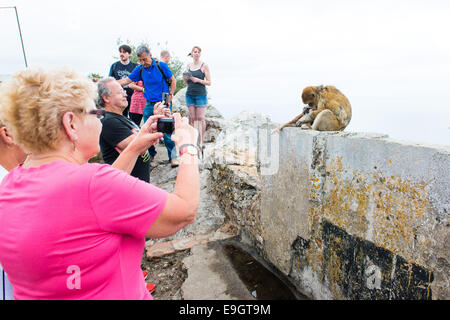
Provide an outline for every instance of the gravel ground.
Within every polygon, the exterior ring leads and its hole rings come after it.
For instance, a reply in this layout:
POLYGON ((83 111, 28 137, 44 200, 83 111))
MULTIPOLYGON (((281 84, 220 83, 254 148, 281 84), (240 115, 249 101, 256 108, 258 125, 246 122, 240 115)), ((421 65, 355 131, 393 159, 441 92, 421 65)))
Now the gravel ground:
POLYGON ((187 277, 187 271, 181 261, 190 254, 190 249, 187 250, 180 251, 170 255, 159 258, 154 258, 148 259, 144 253, 141 263, 142 270, 145 270, 149 273, 146 279, 146 283, 155 283, 155 291, 151 294, 155 300, 182 300, 180 289, 182 285, 187 277))

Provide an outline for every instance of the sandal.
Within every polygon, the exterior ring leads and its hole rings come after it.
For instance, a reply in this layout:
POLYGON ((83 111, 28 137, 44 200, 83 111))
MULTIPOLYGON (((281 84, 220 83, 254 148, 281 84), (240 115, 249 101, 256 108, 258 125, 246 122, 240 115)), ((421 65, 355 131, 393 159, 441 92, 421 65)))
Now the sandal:
POLYGON ((153 293, 155 290, 155 284, 151 283, 146 283, 146 287, 149 292, 149 293, 153 293))
MULTIPOLYGON (((151 283, 146 283, 146 287, 149 292, 149 293, 153 293, 155 290, 155 284, 151 283)), ((144 278, 145 279, 147 277, 148 273, 147 271, 143 270, 142 270, 144 278)))

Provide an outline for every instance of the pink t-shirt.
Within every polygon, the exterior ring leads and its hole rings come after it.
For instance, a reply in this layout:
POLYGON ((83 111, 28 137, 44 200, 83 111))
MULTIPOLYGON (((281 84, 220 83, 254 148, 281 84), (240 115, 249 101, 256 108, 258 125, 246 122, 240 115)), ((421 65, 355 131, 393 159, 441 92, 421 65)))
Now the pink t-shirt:
POLYGON ((145 234, 164 208, 167 198, 167 192, 152 185, 144 182, 108 165, 86 164, 81 166, 61 161, 57 161, 37 168, 27 168, 17 167, 6 176, 0 186, 0 261, 13 285, 15 299, 118 299, 122 300, 153 299, 146 289, 140 265, 145 243, 145 234))
MULTIPOLYGON (((136 91, 135 90, 131 97, 130 106, 130 112, 135 113, 142 114, 146 104, 146 100, 144 96, 144 92, 136 91)), ((136 84, 137 86, 144 87, 144 85, 143 81, 138 81, 136 84)))

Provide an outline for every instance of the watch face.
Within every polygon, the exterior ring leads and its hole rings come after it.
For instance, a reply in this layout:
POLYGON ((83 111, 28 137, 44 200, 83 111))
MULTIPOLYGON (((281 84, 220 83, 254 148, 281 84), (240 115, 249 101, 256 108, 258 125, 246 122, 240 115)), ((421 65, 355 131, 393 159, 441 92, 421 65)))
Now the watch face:
POLYGON ((187 148, 187 152, 190 154, 197 155, 198 152, 196 148, 192 146, 188 146, 187 148))
POLYGON ((188 146, 183 146, 180 150, 180 155, 184 154, 185 153, 192 155, 197 155, 198 157, 198 150, 195 146, 191 145, 186 145, 188 146))

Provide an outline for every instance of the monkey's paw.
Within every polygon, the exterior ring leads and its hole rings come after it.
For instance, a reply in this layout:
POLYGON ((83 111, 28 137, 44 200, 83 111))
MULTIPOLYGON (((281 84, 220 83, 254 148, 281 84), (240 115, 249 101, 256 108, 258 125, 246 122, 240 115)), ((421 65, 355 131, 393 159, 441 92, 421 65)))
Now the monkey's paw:
POLYGON ((306 124, 302 124, 300 128, 304 130, 310 130, 312 128, 310 124, 304 123, 306 124))

